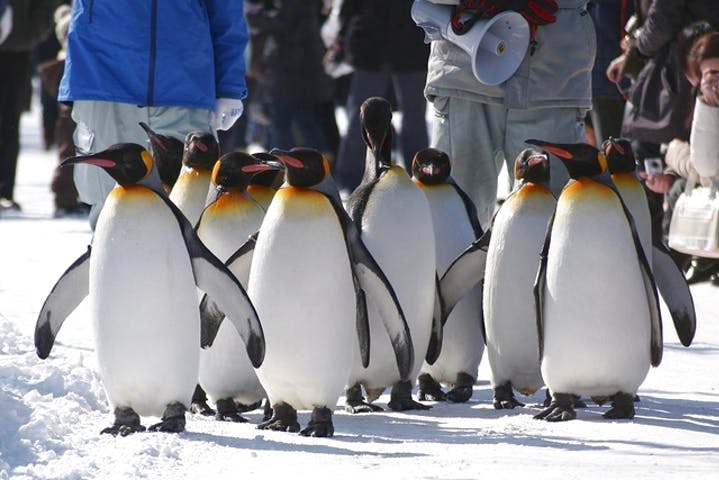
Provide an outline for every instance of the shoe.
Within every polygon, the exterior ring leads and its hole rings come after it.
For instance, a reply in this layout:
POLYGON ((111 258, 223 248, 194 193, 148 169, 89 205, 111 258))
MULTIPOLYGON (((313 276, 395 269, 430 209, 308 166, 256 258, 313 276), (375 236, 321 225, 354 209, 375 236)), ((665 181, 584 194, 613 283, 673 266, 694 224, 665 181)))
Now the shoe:
POLYGON ((685 274, 688 285, 701 282, 711 279, 709 278, 719 270, 719 260, 709 258, 693 257, 691 263, 685 274))
POLYGON ((13 200, 9 199, 2 197, 4 198, 0 198, 0 211, 14 211, 18 212, 22 210, 19 204, 13 200))
POLYGON ((53 218, 83 218, 88 216, 90 211, 90 207, 86 204, 82 203, 75 204, 77 205, 66 207, 56 207, 56 208, 53 214, 53 218))

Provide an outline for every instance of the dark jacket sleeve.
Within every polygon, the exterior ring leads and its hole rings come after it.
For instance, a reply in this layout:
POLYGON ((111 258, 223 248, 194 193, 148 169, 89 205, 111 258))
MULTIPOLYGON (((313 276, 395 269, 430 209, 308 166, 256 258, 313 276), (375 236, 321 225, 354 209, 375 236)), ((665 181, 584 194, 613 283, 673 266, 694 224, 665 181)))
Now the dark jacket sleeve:
POLYGON ((651 57, 657 54, 666 45, 673 41, 677 36, 685 22, 686 10, 686 0, 664 0, 660 1, 654 1, 649 9, 647 16, 641 27, 641 33, 637 39, 637 45, 639 50, 643 55, 651 57))
POLYGON ((27 51, 32 49, 36 45, 47 38, 52 30, 53 26, 53 16, 54 10, 58 4, 57 0, 10 0, 9 3, 13 9, 13 27, 11 33, 2 45, 0 45, 0 49, 11 51, 27 51))

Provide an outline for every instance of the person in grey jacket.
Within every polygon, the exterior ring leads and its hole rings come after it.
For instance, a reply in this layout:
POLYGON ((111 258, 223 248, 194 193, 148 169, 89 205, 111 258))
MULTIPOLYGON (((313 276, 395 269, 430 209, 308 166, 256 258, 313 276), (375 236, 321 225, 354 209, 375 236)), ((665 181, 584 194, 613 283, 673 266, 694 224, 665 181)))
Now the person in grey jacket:
MULTIPOLYGON (((453 177, 475 202, 481 224, 487 225, 494 212, 498 187, 498 177, 503 164, 507 164, 510 180, 513 170, 509 164, 525 146, 524 139, 534 138, 560 143, 584 142, 584 118, 591 105, 591 74, 595 58, 596 40, 593 22, 586 10, 587 0, 556 0, 555 22, 538 26, 533 41, 517 71, 506 81, 496 86, 483 85, 473 76, 469 54, 449 41, 432 41, 425 94, 435 110, 431 132, 431 146, 447 152, 453 163, 453 177)), ((551 189, 557 195, 568 179, 565 169, 556 158, 551 161, 551 189)))

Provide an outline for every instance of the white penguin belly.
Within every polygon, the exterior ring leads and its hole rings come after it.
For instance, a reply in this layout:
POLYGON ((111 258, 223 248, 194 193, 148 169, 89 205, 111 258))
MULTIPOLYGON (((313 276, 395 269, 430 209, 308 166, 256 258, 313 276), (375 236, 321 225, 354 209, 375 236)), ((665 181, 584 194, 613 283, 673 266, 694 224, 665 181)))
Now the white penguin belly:
POLYGON ((647 300, 636 252, 626 219, 616 198, 608 200, 604 197, 570 202, 559 202, 552 235, 547 268, 544 310, 544 352, 541 369, 545 382, 553 393, 570 393, 595 396, 613 395, 618 392, 635 393, 645 377, 650 365, 650 324, 647 300))
POLYGON ((526 395, 530 395, 543 386, 537 347, 538 343, 533 287, 539 262, 539 255, 545 235, 547 224, 554 210, 556 202, 548 191, 544 194, 525 195, 520 191, 504 203, 494 222, 487 257, 483 304, 491 382, 494 387, 510 382, 515 389, 526 395))
MULTIPOLYGON (((464 373, 476 378, 478 367, 484 351, 484 341, 482 337, 480 311, 481 307, 480 298, 481 293, 479 287, 475 287, 456 305, 446 322, 443 332, 443 342, 441 354, 432 366, 424 362, 422 372, 430 374, 435 380, 448 384, 454 384, 458 373, 464 373)), ((430 206, 435 237, 435 248, 437 272, 441 277, 454 259, 475 240, 475 234, 468 217, 464 204, 452 186, 445 184, 440 186, 423 188, 430 206)))
POLYGON ((319 407, 334 408, 345 384, 353 361, 356 310, 354 290, 346 245, 338 219, 328 200, 317 192, 285 188, 277 193, 262 224, 253 258, 248 291, 262 322, 266 343, 265 359, 257 374, 272 403, 286 402, 298 410, 319 407))
MULTIPOLYGON (((430 210, 426 197, 401 168, 393 167, 382 178, 374 188, 362 219, 362 239, 393 287, 403 310, 410 331, 416 359, 409 378, 415 379, 422 365, 431 333, 436 268, 434 235, 430 210)), ((353 371, 348 384, 353 385, 359 381, 369 388, 383 388, 394 384, 400 379, 394 352, 382 321, 370 298, 368 302, 370 329, 370 363, 367 369, 363 368, 358 353, 353 371)))
POLYGON ((119 202, 114 193, 109 196, 98 220, 90 263, 90 311, 93 318, 97 357, 110 406, 130 406, 140 415, 160 416, 169 402, 180 402, 187 407, 198 377, 199 317, 196 300, 196 288, 187 250, 176 219, 164 202, 148 191, 137 196, 129 195, 119 202))
MULTIPOLYGON (((254 403, 262 398, 265 394, 247 354, 244 342, 231 322, 226 319, 219 328, 213 345, 209 348, 200 350, 199 382, 211 401, 215 402, 220 399, 232 398, 245 405, 254 403)), ((264 213, 258 205, 247 202, 242 208, 225 208, 221 211, 216 211, 211 207, 206 210, 202 217, 198 230, 198 235, 209 249, 224 262, 245 242, 248 237, 259 229, 264 213)), ((232 271, 244 287, 247 287, 249 272, 232 271)))
POLYGON ((183 167, 180 175, 169 195, 170 199, 174 202, 187 218, 193 226, 197 223, 205 206, 210 188, 210 179, 211 175, 209 171, 200 171, 183 167))

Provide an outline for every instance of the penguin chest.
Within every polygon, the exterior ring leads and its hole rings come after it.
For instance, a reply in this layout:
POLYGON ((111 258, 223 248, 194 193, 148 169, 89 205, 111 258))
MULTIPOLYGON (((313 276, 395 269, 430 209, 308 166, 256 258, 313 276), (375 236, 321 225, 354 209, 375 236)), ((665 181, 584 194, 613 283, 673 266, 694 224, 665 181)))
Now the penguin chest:
POLYGON ((257 373, 272 402, 284 401, 299 409, 323 405, 334 406, 346 381, 352 361, 352 349, 355 342, 355 298, 349 259, 341 226, 333 208, 325 196, 315 191, 289 187, 278 191, 263 221, 255 250, 250 274, 248 292, 262 321, 267 346, 264 362, 257 373))
POLYGON ((97 355, 106 390, 112 405, 130 405, 141 415, 159 415, 170 401, 179 401, 187 406, 196 379, 198 364, 199 319, 195 284, 187 249, 180 232, 177 220, 169 208, 155 193, 141 187, 122 188, 118 186, 109 196, 98 220, 90 263, 90 309, 94 322, 97 355))
POLYGON ((592 182, 576 182, 563 192, 558 203, 548 256, 544 308, 544 354, 542 362, 542 373, 551 391, 595 395, 612 394, 618 391, 635 392, 649 368, 650 322, 648 303, 637 255, 627 219, 615 194, 606 187, 592 182))
MULTIPOLYGON (((370 195, 361 220, 362 239, 395 290, 409 327, 415 352, 426 352, 430 337, 436 272, 435 243, 431 212, 426 197, 403 170, 395 166, 378 181, 370 195)), ((374 310, 370 315, 371 353, 370 369, 388 369, 396 376, 396 367, 390 343, 378 314, 374 310)), ((415 376, 418 372, 422 362, 417 359, 413 370, 415 376)))
POLYGON ((193 226, 197 223, 206 204, 208 194, 210 189, 211 177, 211 172, 208 170, 202 170, 184 167, 169 196, 171 199, 185 215, 193 226))
MULTIPOLYGON (((206 208, 198 225, 198 236, 215 255, 223 261, 227 260, 236 250, 246 242, 248 238, 258 230, 264 216, 264 212, 260 206, 252 200, 248 199, 238 192, 223 195, 215 202, 206 208)), ((241 280, 246 284, 246 278, 241 280)))
POLYGON ((484 319, 487 336, 487 346, 493 386, 511 381, 514 387, 524 393, 532 393, 543 384, 540 374, 537 347, 537 333, 533 289, 534 281, 539 263, 539 255, 545 235, 548 222, 554 210, 556 202, 548 190, 539 186, 525 185, 505 201, 495 218, 492 228, 492 235, 488 249, 483 296, 484 319))

